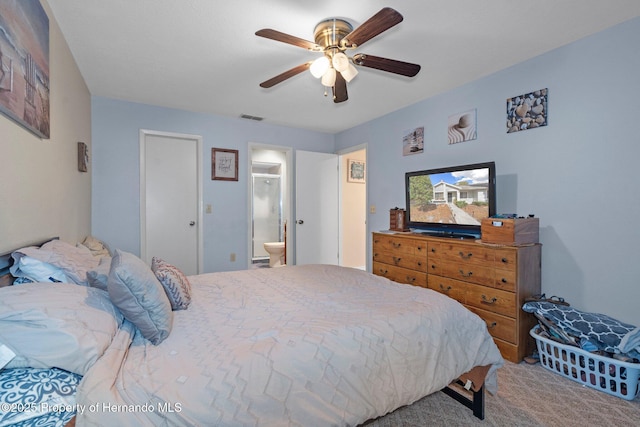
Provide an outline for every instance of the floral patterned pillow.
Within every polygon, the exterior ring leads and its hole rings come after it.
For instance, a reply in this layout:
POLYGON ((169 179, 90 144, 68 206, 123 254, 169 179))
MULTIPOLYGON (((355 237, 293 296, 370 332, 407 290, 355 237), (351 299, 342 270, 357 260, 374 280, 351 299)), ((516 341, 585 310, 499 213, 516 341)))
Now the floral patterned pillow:
POLYGON ((163 286, 171 304, 172 310, 186 310, 191 302, 191 286, 186 276, 176 267, 157 257, 153 257, 151 268, 157 278, 163 286))

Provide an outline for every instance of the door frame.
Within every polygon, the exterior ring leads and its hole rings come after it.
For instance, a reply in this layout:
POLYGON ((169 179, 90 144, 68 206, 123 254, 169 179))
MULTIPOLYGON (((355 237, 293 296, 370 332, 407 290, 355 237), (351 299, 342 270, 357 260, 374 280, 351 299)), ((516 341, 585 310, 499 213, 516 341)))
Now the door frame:
POLYGON ((294 232, 295 228, 291 222, 294 204, 293 191, 293 181, 295 173, 293 169, 293 148, 291 147, 260 143, 256 142, 248 142, 247 172, 247 268, 250 269, 252 265, 253 241, 252 230, 253 212, 252 172, 252 160, 254 150, 266 150, 282 152, 285 154, 286 170, 286 179, 283 183, 286 187, 285 191, 287 202, 287 206, 283 208, 282 212, 283 216, 282 220, 286 222, 287 227, 286 242, 286 257, 288 265, 293 265, 294 244, 295 240, 294 232))
POLYGON ((170 138, 195 140, 197 145, 196 163, 197 185, 197 236, 196 249, 198 254, 197 258, 197 273, 201 274, 203 270, 203 182, 202 166, 203 148, 203 137, 199 135, 158 131, 145 129, 140 129, 139 134, 140 188, 140 255, 141 259, 145 260, 147 255, 146 240, 146 159, 145 155, 146 139, 147 136, 156 136, 170 138))

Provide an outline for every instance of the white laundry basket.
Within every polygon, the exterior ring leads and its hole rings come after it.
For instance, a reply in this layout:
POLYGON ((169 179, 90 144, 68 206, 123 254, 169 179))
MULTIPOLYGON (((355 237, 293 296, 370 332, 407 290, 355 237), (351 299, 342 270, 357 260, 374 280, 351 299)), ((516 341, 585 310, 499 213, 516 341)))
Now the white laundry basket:
POLYGON ((628 400, 633 400, 639 392, 640 363, 632 363, 620 361, 612 358, 591 353, 574 346, 565 345, 542 336, 538 334, 540 329, 537 325, 530 331, 530 335, 535 339, 542 366, 549 370, 557 373, 577 382, 612 395, 628 400))

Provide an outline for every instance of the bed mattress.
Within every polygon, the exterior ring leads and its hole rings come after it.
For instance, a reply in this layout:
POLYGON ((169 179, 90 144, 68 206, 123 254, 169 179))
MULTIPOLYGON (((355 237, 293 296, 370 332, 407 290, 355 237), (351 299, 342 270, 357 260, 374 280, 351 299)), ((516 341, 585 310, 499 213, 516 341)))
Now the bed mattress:
POLYGON ((108 349, 83 378, 77 393, 77 426, 130 426, 151 425, 284 426, 357 425, 409 404, 444 387, 457 377, 476 366, 491 365, 486 384, 493 391, 496 386, 496 369, 504 362, 483 321, 454 300, 431 290, 399 284, 359 270, 327 265, 308 265, 268 269, 214 273, 188 277, 192 286, 192 302, 188 310, 174 312, 173 328, 168 338, 156 347, 143 338, 129 322, 125 321, 108 349))

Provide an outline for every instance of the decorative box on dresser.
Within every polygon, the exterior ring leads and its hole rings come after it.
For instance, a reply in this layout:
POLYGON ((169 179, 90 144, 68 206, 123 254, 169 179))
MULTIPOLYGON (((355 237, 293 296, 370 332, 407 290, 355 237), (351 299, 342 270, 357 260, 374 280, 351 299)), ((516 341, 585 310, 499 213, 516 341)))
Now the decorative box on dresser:
POLYGON ((528 333, 536 323, 535 317, 521 309, 525 298, 540 293, 541 275, 541 245, 537 243, 516 246, 485 244, 478 240, 470 240, 434 237, 408 233, 373 233, 373 273, 397 282, 410 284, 431 289, 455 299, 482 318, 487 324, 488 329, 505 359, 517 363, 534 351, 535 343, 528 333))

